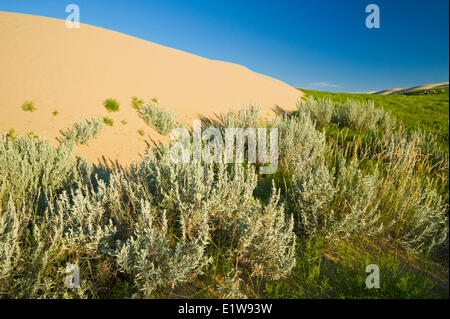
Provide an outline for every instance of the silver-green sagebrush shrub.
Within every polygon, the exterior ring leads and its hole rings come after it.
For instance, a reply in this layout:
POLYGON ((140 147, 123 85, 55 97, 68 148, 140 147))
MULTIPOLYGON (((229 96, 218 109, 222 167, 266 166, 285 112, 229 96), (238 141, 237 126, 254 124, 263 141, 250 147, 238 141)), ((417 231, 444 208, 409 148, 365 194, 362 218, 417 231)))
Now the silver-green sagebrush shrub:
POLYGON ((361 103, 357 101, 349 100, 343 104, 338 106, 335 110, 333 117, 333 122, 341 126, 347 126, 356 129, 375 129, 380 122, 384 120, 385 114, 383 110, 375 108, 373 101, 369 101, 366 103, 361 103))
POLYGON ((211 237, 213 241, 220 241, 229 257, 233 260, 239 261, 241 266, 255 276, 281 277, 287 275, 296 259, 292 256, 292 250, 295 245, 295 237, 292 230, 293 224, 284 215, 284 207, 278 204, 278 196, 275 190, 267 206, 262 205, 253 195, 257 182, 257 175, 253 166, 244 169, 242 165, 236 165, 229 167, 225 165, 205 166, 198 164, 172 164, 167 150, 158 156, 150 155, 142 163, 140 176, 149 176, 148 183, 155 191, 155 201, 167 210, 168 220, 177 220, 181 218, 186 229, 187 237, 191 237, 193 232, 207 218, 211 229, 211 237))
POLYGON ((306 112, 310 114, 311 119, 315 122, 317 126, 322 127, 329 124, 331 121, 332 116, 335 109, 335 105, 330 98, 326 98, 316 99, 312 97, 307 97, 306 101, 302 101, 298 104, 297 108, 299 113, 306 112))
POLYGON ((255 128, 259 127, 259 121, 261 110, 261 108, 256 106, 251 106, 244 108, 237 111, 230 111, 227 113, 219 115, 220 120, 220 124, 225 128, 255 128))
POLYGON ((40 192, 48 192, 75 183, 88 174, 92 167, 82 159, 77 159, 75 152, 76 144, 86 144, 88 140, 97 137, 103 126, 98 119, 84 121, 63 132, 64 136, 59 147, 55 147, 52 142, 45 140, 39 140, 30 136, 25 136, 15 140, 11 140, 5 136, 0 136, 0 206, 4 205, 11 195, 16 203, 23 199, 36 197, 40 192))
POLYGON ((429 132, 424 131, 419 128, 411 133, 409 136, 409 140, 414 141, 417 146, 420 150, 422 156, 426 156, 430 158, 431 162, 444 170, 448 170, 449 164, 449 159, 448 155, 442 148, 439 144, 437 140, 436 136, 429 132))
POLYGON ((89 141, 98 137, 104 127, 103 119, 99 118, 95 118, 88 120, 84 120, 78 123, 74 124, 72 128, 62 131, 62 134, 66 140, 69 140, 81 145, 87 145, 89 141))
POLYGON ((146 105, 142 106, 137 110, 140 116, 149 126, 153 127, 156 131, 162 135, 168 135, 176 126, 176 113, 166 110, 160 106, 157 100, 152 100, 146 105))
POLYGON ((10 199, 8 202, 7 209, 0 214, 0 266, 1 264, 0 273, 0 283, 6 280, 13 272, 20 260, 21 252, 19 245, 19 222, 20 224, 19 217, 13 203, 10 199))
POLYGON ((403 235, 400 239, 409 245, 414 251, 431 252, 436 248, 443 244, 448 246, 448 235, 449 231, 448 216, 446 216, 447 208, 440 195, 427 184, 416 196, 410 198, 410 204, 412 211, 409 219, 405 220, 403 235))
POLYGON ((94 180, 95 188, 95 192, 91 192, 93 197, 98 201, 107 212, 118 228, 120 238, 124 239, 129 237, 134 231, 134 227, 135 219, 139 216, 141 202, 143 199, 147 201, 152 201, 153 197, 146 184, 141 182, 122 172, 119 172, 109 175, 106 181, 96 176, 94 180))
POLYGON ((196 234, 192 234, 194 238, 189 240, 187 233, 186 222, 181 216, 182 235, 178 240, 169 233, 167 219, 164 211, 158 218, 150 204, 146 202, 141 205, 141 213, 135 225, 135 233, 131 238, 121 244, 115 253, 119 265, 124 271, 135 274, 135 283, 144 296, 153 296, 158 289, 173 289, 179 284, 192 280, 202 273, 204 268, 211 260, 205 254, 205 250, 209 236, 209 230, 207 221, 205 221, 196 234))
POLYGON ((382 231, 383 227, 382 223, 378 223, 380 217, 380 213, 378 209, 379 203, 377 189, 379 181, 377 173, 363 173, 355 160, 347 163, 341 159, 340 167, 335 187, 336 193, 334 200, 335 213, 333 217, 333 222, 328 232, 327 236, 341 239, 349 237, 354 234, 363 234, 368 236, 372 236, 378 234, 382 231))
POLYGON ((279 155, 280 169, 287 172, 292 173, 297 166, 313 161, 318 158, 321 157, 326 148, 325 139, 325 134, 315 129, 315 124, 311 119, 310 115, 306 113, 302 113, 297 117, 289 117, 281 119, 276 119, 272 122, 272 126, 278 128, 279 132, 279 155))
POLYGON ((305 162, 298 162, 297 166, 292 174, 292 187, 291 194, 300 227, 304 235, 311 236, 332 227, 333 217, 334 213, 331 206, 332 201, 336 191, 333 185, 333 178, 322 158, 318 158, 313 161, 305 162))
POLYGON ((337 104, 329 98, 320 98, 308 97, 306 100, 300 101, 297 108, 300 115, 304 114, 310 117, 315 124, 321 128, 331 123, 360 130, 373 130, 379 127, 389 130, 396 124, 391 117, 390 113, 375 107, 374 101, 368 101, 363 103, 353 100, 348 100, 342 104, 337 104))
POLYGON ((70 293, 64 286, 66 250, 62 248, 60 239, 54 236, 53 228, 47 211, 41 216, 35 216, 34 207, 28 207, 22 204, 20 208, 15 206, 13 201, 9 201, 7 209, 0 218, 0 261, 2 265, 2 270, 0 274, 0 290, 3 296, 10 298, 74 298, 86 297, 87 285, 83 285, 81 288, 70 293))
POLYGON ((217 290, 220 294, 222 299, 246 299, 247 297, 241 290, 241 286, 243 281, 241 278, 242 274, 238 271, 231 271, 225 276, 224 281, 217 286, 217 290))
MULTIPOLYGON (((4 136, 0 140, 0 232, 2 251, 1 256, 2 272, 0 280, 0 290, 4 296, 15 298, 36 298, 81 297, 86 293, 85 287, 70 294, 63 286, 65 259, 67 254, 62 242, 62 236, 57 236, 55 229, 71 229, 70 219, 63 217, 52 209, 60 191, 79 185, 88 184, 92 166, 83 160, 76 158, 75 153, 76 142, 72 139, 64 139, 59 147, 55 147, 50 141, 41 140, 29 135, 16 139, 10 139, 4 136), (57 222, 65 226, 54 227, 57 222)), ((79 229, 72 229, 72 234, 77 237, 79 229)), ((85 254, 83 247, 78 250, 85 254)), ((63 213, 71 213, 70 208, 63 213)), ((80 246, 85 245, 81 241, 80 246)))
POLYGON ((448 206, 433 186, 433 180, 428 177, 424 178, 416 175, 419 160, 422 156, 423 144, 415 137, 392 135, 387 137, 385 163, 386 176, 381 183, 379 197, 383 204, 383 209, 391 212, 389 218, 393 221, 388 228, 390 235, 399 240, 416 252, 430 251, 442 245, 448 244, 448 206))
POLYGON ((86 194, 85 196, 81 189, 71 192, 70 196, 64 191, 55 203, 55 213, 50 215, 50 224, 53 228, 54 236, 53 241, 60 240, 64 248, 76 250, 79 249, 88 252, 95 253, 109 248, 117 230, 112 221, 106 214, 101 202, 98 201, 85 190, 86 194))
POLYGON ((93 195, 109 213, 118 226, 127 229, 119 237, 126 237, 119 240, 115 249, 111 250, 122 270, 133 275, 135 284, 144 296, 157 296, 158 292, 170 290, 179 285, 193 280, 205 270, 210 260, 211 240, 224 239, 226 258, 235 261, 240 269, 253 276, 263 276, 277 278, 285 277, 296 262, 293 253, 295 245, 295 236, 292 230, 294 221, 285 220, 284 207, 278 204, 279 194, 274 194, 268 205, 263 205, 252 196, 256 186, 257 176, 252 166, 245 170, 241 165, 237 165, 235 173, 229 172, 225 164, 215 167, 196 164, 173 164, 170 159, 168 148, 163 149, 150 152, 142 162, 132 167, 130 175, 112 174, 107 183, 97 179, 96 190, 93 195), (130 212, 127 207, 134 207, 130 212))
POLYGON ((316 129, 309 113, 305 112, 299 112, 299 118, 289 118, 277 124, 281 132, 280 151, 281 156, 280 160, 286 171, 291 172, 291 185, 288 193, 293 210, 297 217, 300 235, 310 237, 317 234, 327 237, 338 238, 345 238, 355 233, 363 233, 369 235, 379 232, 377 194, 376 189, 378 180, 377 175, 363 174, 355 160, 349 164, 341 161, 336 178, 334 169, 330 168, 325 158, 326 147, 325 134, 316 129))
POLYGON ((291 177, 291 184, 288 194, 298 221, 298 225, 303 235, 310 236, 322 230, 327 224, 327 220, 332 215, 331 208, 331 204, 335 191, 333 184, 333 176, 330 172, 324 158, 324 153, 326 149, 325 134, 316 130, 315 123, 312 121, 311 116, 308 112, 300 112, 298 117, 286 118, 282 120, 276 120, 271 124, 279 128, 280 134, 279 150, 281 166, 284 171, 289 173, 291 177))
POLYGON ((14 203, 10 198, 6 210, 1 212, 0 221, 0 289, 2 296, 10 297, 33 297, 33 292, 36 288, 37 277, 39 272, 36 273, 34 278, 30 278, 28 268, 31 268, 27 262, 34 259, 29 257, 37 255, 30 251, 22 243, 26 234, 25 226, 27 223, 28 216, 25 208, 17 209, 14 203))
POLYGON ((251 276, 258 277, 265 277, 277 280, 286 277, 294 266, 296 261, 295 254, 295 246, 296 238, 293 231, 294 225, 293 215, 287 220, 284 211, 284 207, 278 204, 280 195, 279 191, 273 188, 272 195, 268 204, 264 207, 261 216, 249 216, 247 229, 243 231, 239 252, 237 258, 238 262, 247 265, 247 268, 251 269, 251 276))
POLYGON ((11 196, 17 203, 23 199, 35 197, 41 191, 46 191, 58 188, 70 179, 72 172, 77 161, 75 155, 75 144, 65 143, 56 149, 51 142, 45 140, 41 141, 37 141, 33 138, 24 136, 16 141, 7 140, 3 138, 0 139, 0 203, 4 203, 11 196))

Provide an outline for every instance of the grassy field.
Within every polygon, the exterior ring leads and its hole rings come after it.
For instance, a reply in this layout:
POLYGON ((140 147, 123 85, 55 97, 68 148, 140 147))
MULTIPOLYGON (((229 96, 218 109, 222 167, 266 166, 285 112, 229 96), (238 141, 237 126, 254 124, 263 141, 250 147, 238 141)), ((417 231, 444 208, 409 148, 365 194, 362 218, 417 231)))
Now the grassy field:
MULTIPOLYGON (((278 128, 278 171, 270 175, 257 174, 261 163, 208 164, 202 163, 173 163, 168 145, 150 149, 140 162, 126 169, 91 164, 75 156, 75 148, 98 136, 106 123, 100 118, 80 122, 62 132, 59 147, 32 134, 20 137, 13 130, 0 136, 0 297, 8 298, 448 298, 449 267, 448 240, 448 146, 448 89, 434 94, 423 95, 381 96, 305 91, 307 98, 293 114, 281 115, 270 122, 265 122, 256 107, 220 115, 219 130, 228 127, 253 128, 278 128), (65 287, 66 266, 74 263, 79 267, 81 283, 77 289, 65 287), (379 270, 379 288, 367 288, 367 279, 374 264, 379 270)), ((172 116, 164 116, 158 127, 173 127, 172 116)), ((138 110, 145 108, 138 98, 133 98, 138 110)), ((155 125, 150 115, 141 124, 155 125)))
POLYGON ((420 128, 431 132, 437 136, 442 146, 448 150, 449 134, 449 88, 443 88, 441 89, 406 92, 401 94, 383 95, 360 94, 346 93, 337 93, 300 89, 308 96, 312 96, 317 98, 328 97, 337 102, 344 102, 349 99, 363 102, 372 101, 379 107, 389 112, 404 125, 410 130, 414 130, 420 128), (425 91, 431 91, 435 94, 420 94, 425 91))
MULTIPOLYGON (((448 252, 436 260, 428 254, 416 254, 402 248, 384 236, 368 236, 360 234, 342 241, 334 242, 320 236, 314 236, 300 243, 297 249, 297 264, 289 281, 266 284, 266 291, 271 297, 285 298, 425 298, 448 297, 448 252), (365 289, 363 281, 365 277, 360 270, 369 263, 382 264, 385 272, 385 286, 379 290, 365 289)), ((424 157, 438 154, 435 161, 420 164, 414 172, 422 184, 428 179, 436 179, 435 188, 441 195, 444 200, 444 216, 448 218, 449 189, 448 178, 449 89, 445 89, 426 90, 386 96, 363 94, 337 93, 300 89, 306 94, 305 100, 311 97, 321 101, 332 100, 331 104, 324 102, 321 106, 306 107, 322 121, 326 116, 325 108, 331 108, 328 120, 324 125, 319 120, 317 128, 324 132, 331 157, 328 162, 332 167, 338 168, 332 164, 336 156, 343 156, 349 160, 354 159, 358 161, 360 169, 368 174, 376 167, 381 167, 381 174, 389 174, 385 167, 377 164, 383 161, 379 155, 382 151, 387 133, 381 124, 376 129, 358 128, 343 124, 332 113, 341 105, 355 101, 362 103, 373 102, 375 108, 386 110, 397 123, 393 130, 402 136, 414 135, 418 130, 431 137, 427 142, 430 148, 421 152, 424 157), (421 170, 427 165, 429 169, 421 170)), ((381 209, 381 214, 388 214, 388 205, 381 209)), ((402 187, 400 183, 397 188, 392 192, 400 192, 402 187)), ((282 189, 286 179, 277 183, 282 189)), ((357 189, 349 189, 350 193, 357 189)))

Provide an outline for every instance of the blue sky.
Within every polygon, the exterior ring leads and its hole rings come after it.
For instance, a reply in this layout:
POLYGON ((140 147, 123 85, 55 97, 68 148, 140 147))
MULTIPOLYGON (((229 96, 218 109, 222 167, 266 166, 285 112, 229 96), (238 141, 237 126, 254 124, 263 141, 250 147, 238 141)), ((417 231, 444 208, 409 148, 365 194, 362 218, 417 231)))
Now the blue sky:
POLYGON ((80 8, 81 22, 114 30, 208 58, 238 63, 258 72, 275 77, 296 87, 340 92, 359 92, 396 87, 407 87, 426 83, 449 81, 449 0, 416 1, 412 0, 295 0, 256 0, 223 1, 213 0, 71 0, 66 1, 54 0, 0 0, 0 10, 24 13, 66 19, 65 6, 75 2, 80 8), (379 5, 381 26, 378 30, 365 28, 366 6, 372 3, 379 5))

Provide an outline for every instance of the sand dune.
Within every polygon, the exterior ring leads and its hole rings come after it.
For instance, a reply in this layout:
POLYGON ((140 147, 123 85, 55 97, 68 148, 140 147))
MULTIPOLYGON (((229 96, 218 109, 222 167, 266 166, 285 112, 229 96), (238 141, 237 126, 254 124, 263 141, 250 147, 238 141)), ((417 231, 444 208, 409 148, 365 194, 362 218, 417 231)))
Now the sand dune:
POLYGON ((264 115, 269 115, 276 105, 290 111, 294 109, 297 101, 303 95, 300 91, 278 80, 254 72, 244 67, 230 63, 211 60, 112 31, 83 24, 80 29, 67 29, 63 20, 13 13, 0 12, 0 130, 5 131, 13 128, 21 135, 33 130, 35 134, 53 139, 59 135, 59 131, 85 118, 96 116, 109 116, 115 120, 114 127, 106 127, 98 139, 91 142, 89 147, 79 147, 79 154, 95 162, 102 156, 125 165, 138 158, 146 149, 146 142, 150 139, 167 141, 144 123, 130 105, 132 95, 147 99, 157 97, 164 107, 177 112, 178 120, 190 123, 200 116, 207 116, 252 104, 261 105, 264 115), (109 96, 118 99, 122 105, 119 113, 108 114, 102 103, 109 96), (34 113, 24 112, 20 106, 27 100, 32 100, 37 109, 34 113), (146 132, 142 138, 137 132, 141 127, 146 132), (58 117, 51 116, 54 110, 60 111, 58 117), (120 124, 122 120, 128 121, 126 125, 120 124))
POLYGON ((367 92, 369 94, 384 95, 397 94, 411 91, 415 91, 422 90, 438 88, 449 87, 449 82, 443 82, 439 83, 436 83, 428 84, 417 86, 406 88, 397 88, 378 91, 367 92))

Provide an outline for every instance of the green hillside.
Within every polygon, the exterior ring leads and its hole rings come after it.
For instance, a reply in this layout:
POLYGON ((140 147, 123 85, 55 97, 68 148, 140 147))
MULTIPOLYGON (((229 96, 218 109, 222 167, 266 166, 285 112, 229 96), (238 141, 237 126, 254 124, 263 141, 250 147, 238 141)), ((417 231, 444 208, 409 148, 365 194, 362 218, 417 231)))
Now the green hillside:
POLYGON ((449 138, 449 88, 443 88, 441 89, 427 90, 401 93, 403 94, 381 95, 342 93, 336 93, 301 89, 307 96, 320 97, 329 97, 334 101, 339 103, 344 102, 349 99, 365 102, 370 100, 374 102, 376 106, 388 111, 405 126, 411 130, 419 128, 430 132, 437 136, 444 148, 448 144, 449 138), (433 94, 422 94, 427 91, 433 94))

